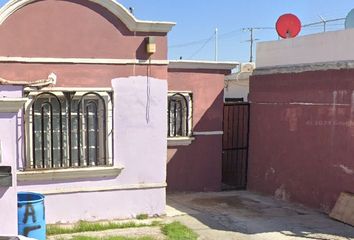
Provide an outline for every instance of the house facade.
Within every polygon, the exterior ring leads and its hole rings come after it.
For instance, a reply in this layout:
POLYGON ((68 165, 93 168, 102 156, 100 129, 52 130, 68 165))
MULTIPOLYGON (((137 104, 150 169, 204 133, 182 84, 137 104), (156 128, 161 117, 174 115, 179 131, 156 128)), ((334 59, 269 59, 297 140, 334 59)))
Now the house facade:
POLYGON ((17 191, 37 192, 45 195, 46 223, 125 218, 130 218, 142 213, 152 215, 164 214, 166 188, 172 191, 190 190, 207 191, 220 189, 220 182, 223 91, 224 78, 238 63, 223 63, 176 61, 167 61, 167 34, 175 24, 168 22, 141 21, 137 19, 119 3, 111 0, 46 0, 42 1, 12 0, 0 9, 0 74, 2 81, 0 112, 15 102, 20 105, 3 115, 7 134, 1 136, 3 160, 0 165, 12 167, 12 185, 0 187, 0 207, 8 206, 6 211, 7 218, 0 217, 0 234, 17 234, 17 191))

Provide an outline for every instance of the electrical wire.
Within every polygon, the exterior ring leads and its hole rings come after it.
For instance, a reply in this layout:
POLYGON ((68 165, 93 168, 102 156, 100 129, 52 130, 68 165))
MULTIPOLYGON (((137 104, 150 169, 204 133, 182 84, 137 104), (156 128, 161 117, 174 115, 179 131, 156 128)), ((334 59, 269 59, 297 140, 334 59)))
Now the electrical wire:
POLYGON ((149 64, 147 66, 147 71, 146 91, 146 98, 147 96, 146 103, 146 121, 148 125, 150 121, 150 116, 151 98, 151 85, 150 81, 151 69, 151 56, 149 59, 149 64))
POLYGON ((168 47, 171 48, 179 48, 186 47, 194 45, 198 45, 205 42, 206 41, 210 39, 208 38, 204 39, 203 39, 189 42, 180 44, 172 45, 168 47))
POLYGON ((214 35, 212 35, 208 40, 207 38, 207 42, 206 40, 203 45, 190 56, 189 59, 191 59, 196 55, 202 50, 203 50, 208 43, 214 38, 214 35))
MULTIPOLYGON (((184 48, 197 45, 202 45, 192 54, 191 54, 189 58, 191 59, 200 53, 215 36, 214 34, 208 38, 206 38, 202 39, 174 45, 169 46, 169 48, 184 48)), ((243 33, 244 33, 244 29, 248 29, 246 28, 239 28, 241 29, 237 29, 227 32, 218 35, 218 40, 222 41, 223 40, 227 39, 234 38, 243 33)), ((342 29, 338 27, 342 25, 342 24, 337 23, 338 21, 342 21, 346 18, 338 18, 334 19, 330 19, 326 21, 326 29, 331 30, 342 29)), ((304 24, 302 27, 303 30, 308 31, 315 31, 321 29, 323 29, 323 22, 312 22, 314 23, 304 24)), ((252 29, 257 30, 275 30, 275 27, 252 27, 252 29)))
MULTIPOLYGON (((180 44, 170 45, 169 48, 180 48, 192 46, 194 45, 205 44, 205 42, 211 41, 210 40, 210 38, 205 38, 203 39, 197 40, 180 44)), ((244 32, 243 29, 245 28, 241 28, 239 29, 231 30, 231 31, 223 33, 218 35, 218 39, 225 39, 235 37, 235 33, 236 34, 238 35, 243 33, 244 32)), ((262 30, 273 30, 276 28, 272 27, 256 27, 253 29, 262 30)), ((214 34, 210 37, 213 38, 214 34)))
MULTIPOLYGON (((206 46, 203 46, 212 39, 209 38, 206 38, 198 40, 179 44, 171 45, 170 44, 169 48, 182 48, 191 46, 196 45, 203 44, 202 48, 206 46)), ((239 35, 239 34, 243 33, 245 28, 241 28, 239 29, 232 30, 230 31, 225 33, 219 34, 218 40, 219 39, 221 40, 236 37, 235 34, 239 35)), ((323 27, 323 23, 322 21, 320 22, 315 22, 307 24, 304 24, 302 27, 303 29, 308 28, 315 28, 322 25, 323 27)), ((330 26, 334 24, 331 24, 331 23, 345 20, 345 18, 337 18, 335 19, 330 19, 326 21, 326 26, 330 26)), ((258 30, 275 30, 275 27, 252 27, 253 29, 258 30)))

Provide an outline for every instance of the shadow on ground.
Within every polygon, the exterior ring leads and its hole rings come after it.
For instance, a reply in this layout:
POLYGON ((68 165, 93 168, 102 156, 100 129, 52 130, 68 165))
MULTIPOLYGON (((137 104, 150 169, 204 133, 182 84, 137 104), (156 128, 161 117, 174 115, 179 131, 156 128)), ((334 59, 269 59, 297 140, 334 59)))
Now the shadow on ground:
POLYGON ((299 239, 330 240, 354 240, 354 227, 332 220, 326 215, 300 205, 292 204, 268 197, 245 191, 235 191, 231 192, 209 193, 169 193, 167 197, 167 201, 169 208, 166 214, 172 213, 173 218, 180 221, 199 233, 202 239, 230 239, 245 240, 249 239, 276 240, 299 239))

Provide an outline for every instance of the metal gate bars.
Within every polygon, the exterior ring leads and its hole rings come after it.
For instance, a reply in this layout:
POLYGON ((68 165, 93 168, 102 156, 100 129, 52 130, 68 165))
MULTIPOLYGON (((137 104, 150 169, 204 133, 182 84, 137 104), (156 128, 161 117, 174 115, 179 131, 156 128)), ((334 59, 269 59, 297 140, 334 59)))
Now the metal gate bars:
POLYGON ((222 186, 224 190, 242 190, 246 188, 247 180, 248 143, 249 137, 250 104, 243 102, 238 102, 234 103, 225 103, 224 107, 223 130, 224 130, 223 139, 222 166, 222 186))

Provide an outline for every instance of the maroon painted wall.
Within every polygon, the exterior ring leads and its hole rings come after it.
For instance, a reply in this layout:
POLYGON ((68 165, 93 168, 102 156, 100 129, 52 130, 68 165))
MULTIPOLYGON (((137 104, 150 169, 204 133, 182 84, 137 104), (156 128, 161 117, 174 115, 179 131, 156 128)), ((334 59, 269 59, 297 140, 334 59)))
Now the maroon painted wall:
POLYGON ((0 27, 0 56, 46 57, 101 58, 132 59, 147 59, 145 52, 144 38, 151 35, 156 37, 157 49, 157 53, 153 55, 153 59, 167 59, 167 41, 166 34, 160 33, 136 33, 130 32, 124 24, 114 15, 110 11, 95 3, 85 0, 46 0, 32 3, 20 9, 10 16, 0 27))
MULTIPOLYGON (((222 135, 216 135, 212 136, 195 136, 195 139, 190 146, 168 147, 167 183, 169 191, 219 191, 221 188, 221 167, 222 145, 222 135)), ((224 75, 229 71, 207 70, 209 71, 178 69, 169 69, 168 76, 169 90, 174 91, 178 90, 183 91, 193 91, 193 131, 222 131, 223 101, 224 75)))
MULTIPOLYGON (((10 63, 0 63, 0 76, 3 78, 13 80, 32 80, 43 79, 47 77, 49 73, 54 72, 58 78, 56 87, 111 87, 111 80, 118 77, 139 76, 146 76, 147 69, 147 65, 120 65, 74 64, 32 64, 10 63)), ((151 76, 160 79, 167 79, 167 65, 152 65, 149 71, 151 76)))
MULTIPOLYGON (((14 13, 0 26, 0 56, 21 57, 82 58, 133 59, 147 60, 149 56, 145 53, 145 36, 156 36, 157 52, 151 56, 153 60, 167 60, 167 35, 163 33, 152 33, 130 32, 122 22, 108 10, 97 4, 87 0, 45 0, 32 3, 25 6, 14 13)), ((12 80, 33 80, 46 78, 52 71, 58 75, 58 82, 56 86, 109 87, 111 78, 139 75, 146 75, 147 71, 146 65, 118 65, 62 64, 40 64, 0 63, 0 77, 12 80)), ((151 76, 158 78, 167 79, 167 65, 156 65, 151 67, 151 76)))
POLYGON ((251 78, 250 85, 251 116, 248 189, 274 195, 282 199, 299 202, 329 213, 341 191, 354 192, 354 87, 354 70, 329 70, 298 73, 263 75, 256 75, 251 78))

